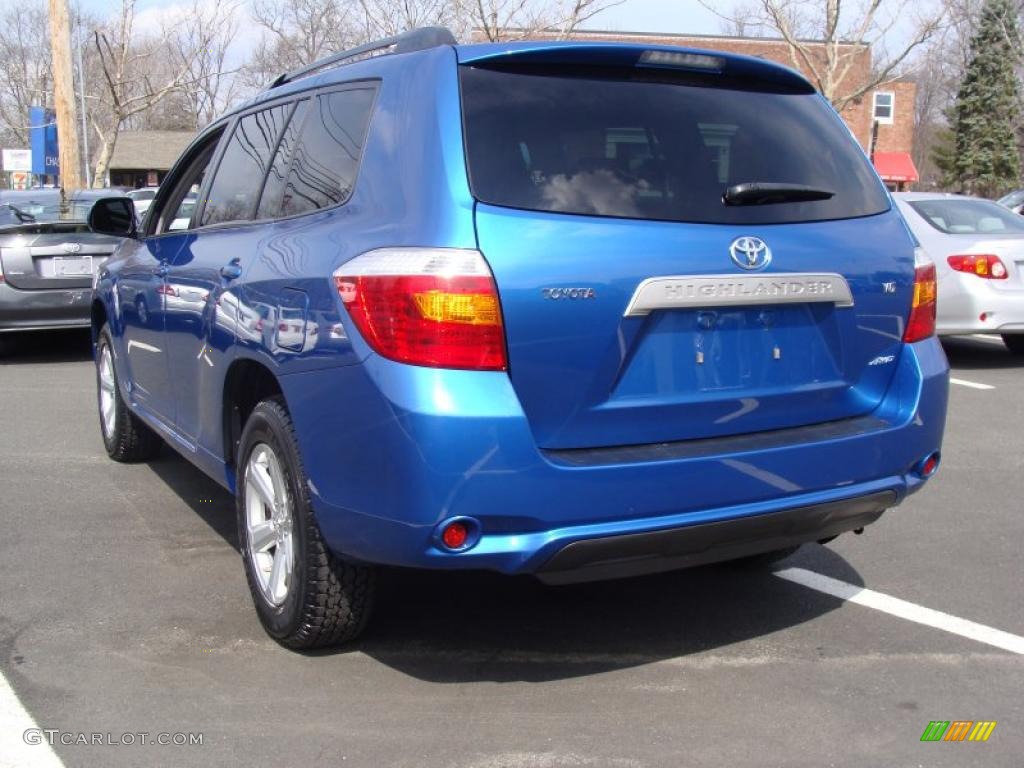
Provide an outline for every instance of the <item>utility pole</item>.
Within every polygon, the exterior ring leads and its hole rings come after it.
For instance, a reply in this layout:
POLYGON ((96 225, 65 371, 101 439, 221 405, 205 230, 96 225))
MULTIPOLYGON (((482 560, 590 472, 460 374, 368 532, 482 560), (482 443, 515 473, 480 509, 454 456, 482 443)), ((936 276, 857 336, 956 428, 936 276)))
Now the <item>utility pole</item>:
POLYGON ((68 191, 82 189, 81 163, 80 159, 78 129, 76 116, 69 14, 67 0, 49 0, 49 19, 51 34, 51 52, 54 83, 54 101, 58 134, 60 187, 68 191))
POLYGON ((77 63, 79 75, 79 87, 81 110, 82 137, 84 157, 83 163, 86 187, 92 187, 90 175, 89 160, 89 146, 87 120, 87 107, 85 91, 85 73, 82 56, 83 39, 81 25, 81 20, 79 17, 76 49, 77 53, 77 63))

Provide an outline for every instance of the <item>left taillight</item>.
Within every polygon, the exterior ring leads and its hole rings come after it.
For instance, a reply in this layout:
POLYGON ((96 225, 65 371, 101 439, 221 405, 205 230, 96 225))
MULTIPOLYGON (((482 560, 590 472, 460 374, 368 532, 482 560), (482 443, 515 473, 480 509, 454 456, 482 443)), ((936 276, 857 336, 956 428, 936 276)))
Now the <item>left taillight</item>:
POLYGON ((421 366, 481 370, 506 370, 507 364, 501 307, 495 282, 484 257, 476 250, 419 248, 387 248, 365 253, 344 264, 333 274, 336 288, 355 325, 372 349, 383 356, 399 362, 421 366))
POLYGON ((979 277, 998 280, 1007 279, 1008 275, 1006 267, 997 255, 991 254, 960 254, 947 257, 947 262, 955 271, 973 274, 979 277))
POLYGON ((920 341, 934 335, 936 322, 937 288, 936 269, 934 263, 927 257, 922 249, 918 248, 915 251, 915 272, 912 303, 911 309, 903 340, 909 343, 920 341))

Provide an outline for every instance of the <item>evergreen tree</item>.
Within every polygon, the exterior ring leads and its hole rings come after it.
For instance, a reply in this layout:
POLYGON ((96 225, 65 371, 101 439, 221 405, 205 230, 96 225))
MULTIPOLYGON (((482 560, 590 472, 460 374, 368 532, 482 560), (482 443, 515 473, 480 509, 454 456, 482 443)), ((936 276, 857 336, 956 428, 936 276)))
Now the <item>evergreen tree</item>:
POLYGON ((1019 89, 1016 68, 1020 58, 1021 41, 1017 21, 1017 10, 1013 0, 985 0, 977 30, 971 42, 971 57, 954 106, 953 145, 952 167, 946 181, 962 191, 991 198, 1019 184, 1020 156, 1017 144, 1017 131, 1020 119, 1019 89))

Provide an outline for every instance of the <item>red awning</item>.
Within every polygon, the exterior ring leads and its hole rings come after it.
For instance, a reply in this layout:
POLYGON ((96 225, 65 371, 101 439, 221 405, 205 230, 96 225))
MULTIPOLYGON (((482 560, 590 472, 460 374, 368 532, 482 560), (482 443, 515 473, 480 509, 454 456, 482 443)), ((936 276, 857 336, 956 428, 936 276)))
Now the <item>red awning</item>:
POLYGON ((916 182, 919 178, 918 172, 909 153, 901 152, 875 152, 873 156, 873 164, 883 181, 894 182, 916 182))

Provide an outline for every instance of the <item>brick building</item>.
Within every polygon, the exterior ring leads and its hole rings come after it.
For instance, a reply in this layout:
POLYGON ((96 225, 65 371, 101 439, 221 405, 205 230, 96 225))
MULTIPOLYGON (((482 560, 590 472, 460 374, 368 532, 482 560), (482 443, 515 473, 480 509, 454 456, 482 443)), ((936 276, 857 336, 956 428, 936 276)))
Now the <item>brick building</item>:
MULTIPOLYGON (((904 189, 919 179, 912 160, 914 111, 916 87, 912 81, 896 80, 884 84, 851 103, 842 110, 841 115, 861 145, 870 155, 882 179, 893 189, 904 189)), ((626 42, 664 46, 676 46, 727 52, 763 58, 793 67, 789 46, 781 39, 739 37, 579 30, 573 33, 572 40, 583 42, 626 42)), ((857 90, 871 77, 871 48, 865 43, 842 43, 844 59, 848 52, 854 60, 843 85, 848 94, 857 90)), ((822 43, 808 42, 812 54, 825 48, 822 43)), ((534 39, 549 37, 542 32, 530 35, 534 39)), ((811 77, 805 67, 800 67, 806 76, 811 77)), ((474 39, 481 40, 479 33, 474 39)))

